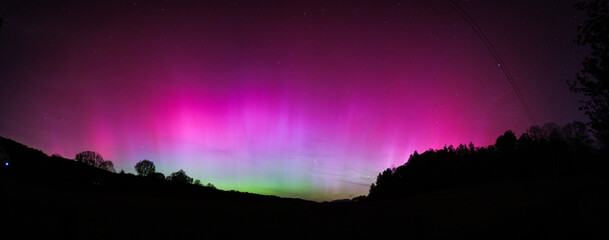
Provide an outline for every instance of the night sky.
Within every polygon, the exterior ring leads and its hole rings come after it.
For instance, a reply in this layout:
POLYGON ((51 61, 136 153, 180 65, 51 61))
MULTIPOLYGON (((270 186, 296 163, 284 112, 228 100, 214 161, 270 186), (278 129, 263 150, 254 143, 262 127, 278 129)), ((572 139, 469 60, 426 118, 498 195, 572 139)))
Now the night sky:
MULTIPOLYGON (((79 151, 94 150, 113 162, 118 171, 134 172, 133 165, 143 159, 152 160, 165 175, 183 168, 191 177, 215 184, 218 188, 317 200, 347 199, 366 193, 380 171, 403 164, 412 152, 471 142, 478 146, 493 144, 497 136, 510 128, 519 135, 532 123, 507 79, 482 41, 467 23, 444 1, 125 1, 1 1, 0 13, 7 12, 0 30, 0 135, 52 154, 57 153, 71 159, 79 151)), ((456 1, 480 26, 494 46, 513 76, 538 125, 551 121, 560 124, 587 118, 578 110, 580 96, 570 93, 566 81, 574 79, 587 50, 572 43, 584 16, 572 8, 575 1, 456 1)))

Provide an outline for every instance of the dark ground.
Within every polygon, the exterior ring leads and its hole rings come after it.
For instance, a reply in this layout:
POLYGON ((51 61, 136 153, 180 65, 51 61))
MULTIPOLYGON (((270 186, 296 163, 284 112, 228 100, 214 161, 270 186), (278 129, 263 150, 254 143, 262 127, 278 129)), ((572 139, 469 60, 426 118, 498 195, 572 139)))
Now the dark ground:
POLYGON ((530 237, 552 239, 557 237, 587 239, 607 239, 609 229, 606 224, 608 200, 606 192, 602 193, 592 178, 581 176, 561 180, 560 192, 556 198, 554 182, 525 180, 495 183, 444 190, 391 201, 348 203, 318 203, 299 201, 267 201, 211 200, 199 197, 172 197, 113 194, 87 190, 63 189, 47 185, 43 182, 18 181, 10 176, 2 174, 2 218, 4 232, 17 233, 22 237, 45 236, 60 236, 64 238, 91 239, 176 237, 197 239, 209 236, 222 237, 241 237, 256 236, 290 238, 377 238, 381 236, 422 239, 440 237, 463 238, 478 235, 494 238, 530 237))
POLYGON ((181 185, 124 174, 115 174, 85 166, 70 160, 59 158, 36 159, 40 154, 24 148, 11 154, 12 168, 5 167, 0 170, 1 208, 1 225, 2 239, 20 239, 36 237, 67 239, 144 239, 263 238, 353 239, 370 238, 420 239, 439 238, 464 239, 474 237, 483 237, 493 239, 521 238, 544 239, 609 239, 607 220, 609 215, 609 198, 606 184, 601 184, 596 177, 584 175, 563 178, 559 180, 521 179, 474 185, 430 192, 396 200, 335 203, 319 203, 301 200, 223 191, 192 185, 181 185))

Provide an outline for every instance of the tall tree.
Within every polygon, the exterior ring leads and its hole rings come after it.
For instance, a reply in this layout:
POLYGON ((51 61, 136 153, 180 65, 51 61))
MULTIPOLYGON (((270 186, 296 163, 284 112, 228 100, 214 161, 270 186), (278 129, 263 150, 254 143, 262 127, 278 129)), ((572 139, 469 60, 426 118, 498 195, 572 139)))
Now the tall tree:
POLYGON ((586 99, 582 101, 583 105, 580 107, 590 119, 590 125, 602 147, 609 147, 609 7, 608 0, 598 0, 587 2, 581 1, 575 5, 576 9, 586 13, 587 18, 583 24, 578 27, 578 34, 575 41, 578 45, 591 47, 591 55, 582 61, 583 68, 576 76, 576 80, 568 83, 571 91, 578 93, 583 93, 586 99))

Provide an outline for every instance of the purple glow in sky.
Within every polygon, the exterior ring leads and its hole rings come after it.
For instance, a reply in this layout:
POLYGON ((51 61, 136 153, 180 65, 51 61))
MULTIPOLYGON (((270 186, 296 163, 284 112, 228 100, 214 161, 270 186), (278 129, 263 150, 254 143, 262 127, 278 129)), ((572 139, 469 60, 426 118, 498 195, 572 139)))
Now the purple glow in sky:
MULTIPOLYGON (((183 168, 191 176, 214 184, 219 188, 318 200, 350 198, 366 193, 380 170, 403 164, 413 151, 471 142, 477 145, 493 144, 496 137, 509 128, 520 133, 531 124, 509 83, 486 48, 470 27, 443 1, 345 1, 341 2, 243 1, 98 1, 71 1, 32 2, 11 10, 0 30, 0 135, 48 152, 71 158, 79 151, 94 150, 115 163, 115 167, 131 173, 136 162, 149 158, 165 175, 183 168)), ((560 124, 585 118, 577 109, 578 97, 569 92, 566 80, 573 79, 586 52, 572 43, 580 20, 570 1, 467 1, 458 3, 478 22, 508 66, 538 123, 553 121, 560 124)))

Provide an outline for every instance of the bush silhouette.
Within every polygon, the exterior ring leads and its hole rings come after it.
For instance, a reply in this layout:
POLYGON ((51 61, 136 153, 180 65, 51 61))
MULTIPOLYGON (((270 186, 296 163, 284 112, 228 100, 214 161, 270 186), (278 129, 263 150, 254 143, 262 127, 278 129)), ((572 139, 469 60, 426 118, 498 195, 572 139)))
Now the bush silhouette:
POLYGON ((190 184, 194 183, 193 182, 193 178, 189 177, 185 172, 184 170, 180 169, 180 170, 171 174, 167 177, 167 180, 179 183, 190 184))
POLYGON ((150 178, 162 180, 165 180, 166 178, 164 174, 159 172, 154 172, 148 175, 149 179, 150 178))

